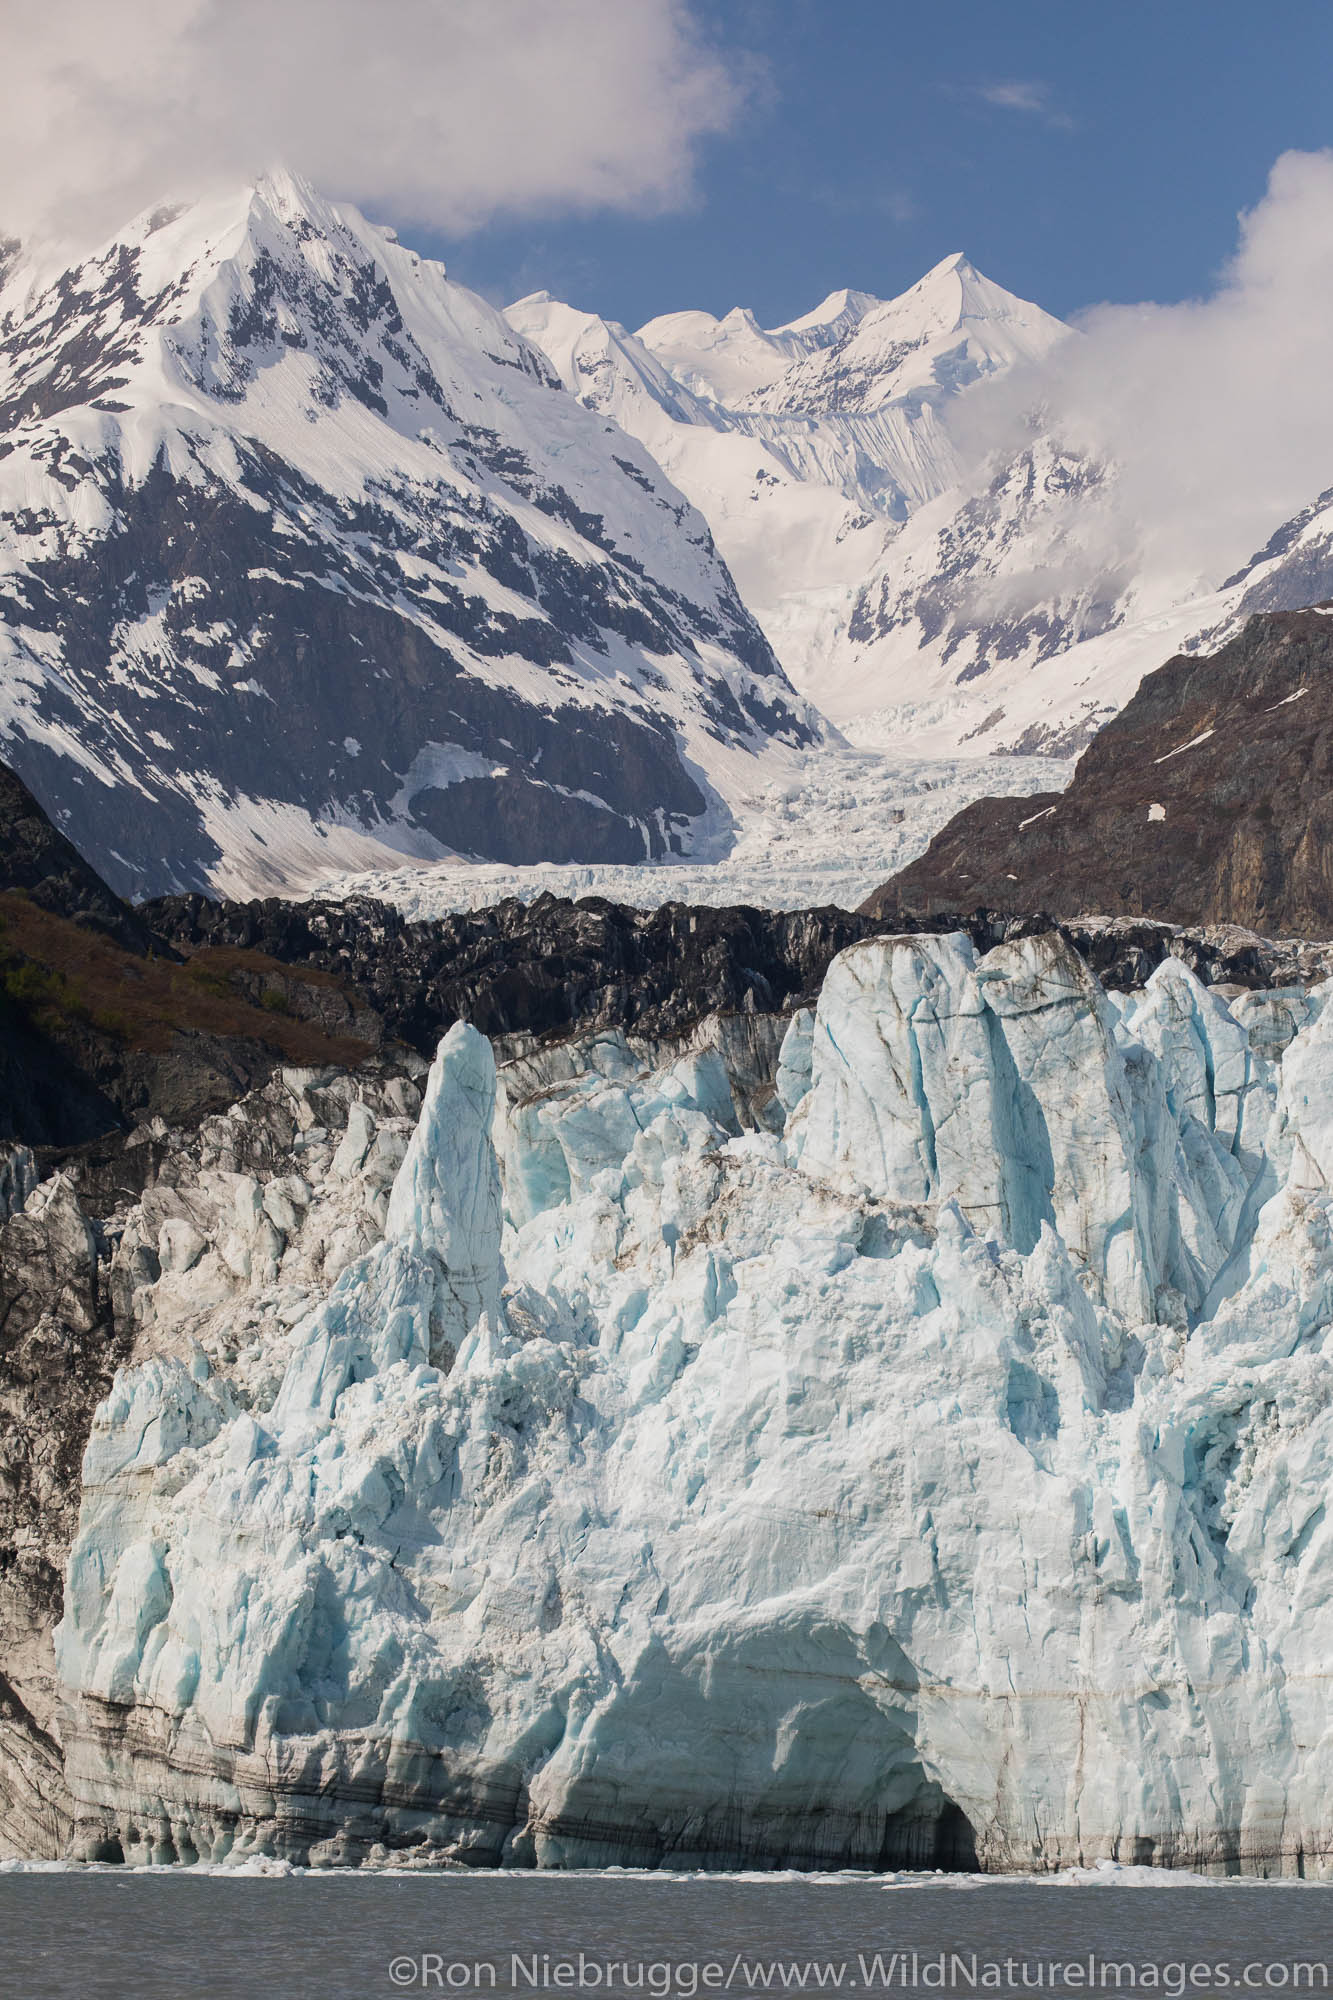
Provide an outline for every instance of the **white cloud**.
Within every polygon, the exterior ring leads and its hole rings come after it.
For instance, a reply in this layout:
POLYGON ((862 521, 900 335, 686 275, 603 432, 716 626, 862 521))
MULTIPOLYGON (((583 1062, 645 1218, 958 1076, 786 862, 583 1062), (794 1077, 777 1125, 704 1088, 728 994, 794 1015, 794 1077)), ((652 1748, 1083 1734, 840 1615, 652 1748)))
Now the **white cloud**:
POLYGON ((998 107, 1039 115, 1045 112, 1049 91, 1045 84, 1029 81, 1010 81, 985 84, 976 87, 976 94, 988 103, 998 107))
MULTIPOLYGON (((1103 503, 1099 548, 1109 569, 1134 545, 1150 576, 1214 585, 1265 542, 1274 529, 1333 482, 1333 152, 1290 153, 1276 161, 1263 201, 1240 218, 1239 246, 1211 297, 1176 305, 1100 306, 1078 319, 1081 337, 1062 343, 1040 371, 987 386, 963 401, 964 442, 977 463, 1016 451, 1038 411, 1040 426, 1062 443, 1116 468, 1103 503)), ((1075 503, 1089 528, 1097 505, 1083 499, 1075 503)))
POLYGON ((348 198, 398 222, 460 231, 499 214, 599 208, 652 213, 688 199, 696 144, 736 116, 742 91, 735 73, 705 44, 685 0, 42 0, 38 6, 8 8, 0 83, 0 220, 10 232, 92 235, 113 228, 153 200, 252 175, 281 159, 336 198, 348 198))
POLYGON ((992 107, 1035 117, 1054 129, 1069 131, 1074 128, 1074 121, 1053 103, 1050 87, 1044 80, 996 80, 967 87, 964 93, 979 99, 992 107))

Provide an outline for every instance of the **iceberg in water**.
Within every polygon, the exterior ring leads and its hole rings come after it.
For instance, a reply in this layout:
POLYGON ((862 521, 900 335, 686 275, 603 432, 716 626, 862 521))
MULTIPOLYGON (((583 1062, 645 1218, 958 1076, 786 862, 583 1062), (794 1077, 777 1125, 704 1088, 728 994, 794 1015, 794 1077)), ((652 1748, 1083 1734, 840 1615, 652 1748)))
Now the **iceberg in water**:
POLYGON ((279 1217, 305 1264, 255 1249, 277 1209, 242 1176, 200 1170, 189 1313, 178 1275, 138 1267, 140 1342, 94 1424, 56 1654, 67 1699, 66 1758, 85 1853, 210 1859, 246 1850, 317 1862, 398 1853, 487 1864, 1029 1867, 1112 1861, 1324 1873, 1333 1847, 1333 1752, 1325 1680, 1333 1635, 1333 1528, 1324 1511, 1333 1457, 1333 1017, 1320 992, 1222 998, 1169 959, 1137 995, 1108 995, 1053 933, 976 954, 964 936, 873 939, 835 961, 813 1014, 712 1021, 685 1046, 593 1035, 505 1062, 466 1024, 445 1036, 373 1234, 355 1255, 344 1219, 386 1141, 356 1104, 330 1169, 279 1217))

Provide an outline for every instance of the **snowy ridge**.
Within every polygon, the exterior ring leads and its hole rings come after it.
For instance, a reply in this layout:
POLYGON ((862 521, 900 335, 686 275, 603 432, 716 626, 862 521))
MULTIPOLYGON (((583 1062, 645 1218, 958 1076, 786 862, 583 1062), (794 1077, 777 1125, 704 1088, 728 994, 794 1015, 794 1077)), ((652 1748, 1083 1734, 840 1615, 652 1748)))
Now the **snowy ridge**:
MULTIPOLYGON (((1075 754, 1174 646, 1196 650, 1223 641, 1252 610, 1297 608, 1333 595, 1333 509, 1326 494, 1282 528, 1244 570, 1226 581, 1165 570, 1118 511, 1117 468, 1033 421, 1031 438, 1016 452, 962 468, 955 439, 970 390, 1018 369, 1040 410, 1042 365, 1068 330, 951 256, 894 301, 837 291, 803 319, 765 331, 749 312, 667 314, 632 334, 539 296, 511 308, 509 316, 548 356, 567 386, 632 429, 707 517, 744 595, 795 682, 861 746, 925 756, 1075 754)), ((994 788, 1010 782, 1002 764, 994 788)))
POLYGON ((115 1278, 133 1299, 137 1346, 94 1424, 57 1648, 79 1851, 94 1859, 462 1860, 519 1865, 1013 1870, 1121 1861, 1224 1873, 1327 1875, 1333 1854, 1325 1701, 1333 1542, 1326 1516, 1333 1314, 1333 1016, 1326 989, 1221 997, 1169 959, 1136 995, 1109 995, 1051 934, 975 953, 964 937, 869 939, 833 962, 815 1013, 713 1019, 684 1047, 585 1037, 504 1063, 464 1024, 447 1034, 425 1087, 363 1102, 352 1078, 295 1071, 217 1121, 126 1216, 115 1278), (281 1178, 256 1179, 249 1125, 295 1132, 281 1178))
POLYGON ((308 851, 327 841, 345 865, 398 853, 626 859, 689 848, 726 849, 729 794, 771 759, 775 774, 824 728, 792 694, 715 553, 708 529, 639 444, 562 393, 546 361, 483 302, 359 217, 279 174, 236 197, 147 215, 79 269, 54 274, 21 264, 0 295, 0 588, 0 732, 7 757, 120 889, 211 881, 293 886, 309 876, 308 851))
POLYGON ((770 332, 760 328, 750 312, 738 308, 721 320, 700 312, 661 316, 640 328, 638 338, 685 387, 729 410, 758 410, 806 415, 875 410, 916 396, 923 401, 1016 363, 1040 358, 1065 333, 1061 323, 982 276, 961 253, 943 259, 908 291, 887 302, 862 292, 838 290, 806 316, 770 332))
POLYGON ((1061 323, 983 278, 964 257, 953 255, 899 298, 884 302, 860 292, 837 291, 806 317, 769 332, 742 308, 718 320, 705 313, 679 313, 649 322, 637 335, 537 293, 507 309, 510 322, 543 351, 571 392, 633 432, 707 517, 728 566, 793 681, 839 722, 868 705, 863 673, 848 631, 860 591, 881 562, 892 564, 896 532, 918 509, 955 486, 959 464, 941 411, 967 386, 1018 364, 1034 364, 1067 334, 1061 323))

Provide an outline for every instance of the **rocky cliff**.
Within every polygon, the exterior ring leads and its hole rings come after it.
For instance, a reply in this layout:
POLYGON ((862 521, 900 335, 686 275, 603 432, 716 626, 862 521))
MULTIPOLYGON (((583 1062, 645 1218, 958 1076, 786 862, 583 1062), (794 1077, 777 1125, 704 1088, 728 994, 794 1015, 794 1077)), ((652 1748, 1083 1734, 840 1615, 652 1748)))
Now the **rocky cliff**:
POLYGON ((1328 936, 1333 930, 1333 623, 1332 606, 1252 616, 1238 636, 1210 657, 1179 656, 1146 677, 1126 707, 1093 738, 1064 794, 978 801, 956 816, 921 857, 884 885, 864 906, 871 915, 903 907, 927 913, 947 909, 1049 910, 1068 918, 1087 911, 1152 917, 1184 925, 1238 923, 1272 935, 1328 936))

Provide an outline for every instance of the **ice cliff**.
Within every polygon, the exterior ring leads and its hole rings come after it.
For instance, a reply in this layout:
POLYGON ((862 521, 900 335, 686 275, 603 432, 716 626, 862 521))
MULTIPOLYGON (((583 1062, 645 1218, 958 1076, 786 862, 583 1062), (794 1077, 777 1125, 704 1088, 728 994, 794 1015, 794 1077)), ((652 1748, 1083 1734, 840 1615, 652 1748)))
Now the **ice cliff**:
POLYGON ((964 936, 870 939, 835 960, 813 1013, 715 1019, 685 1044, 586 1036, 502 1062, 470 1026, 452 1028, 422 1089, 332 1109, 319 1077, 289 1072, 292 1144, 264 1175, 214 1134, 170 1199, 146 1193, 116 1250, 116 1281, 133 1306, 135 1350, 95 1418, 56 1648, 76 1852, 186 1860, 255 1848, 317 1862, 401 1855, 489 1864, 1048 1866, 1102 1857, 1260 1872, 1331 1872, 1333 1757, 1325 1676, 1333 1629, 1329 1327, 1333 1312, 1333 1024, 1322 990, 1219 995, 1169 959, 1136 995, 1108 995, 1054 934, 975 952, 964 936))

